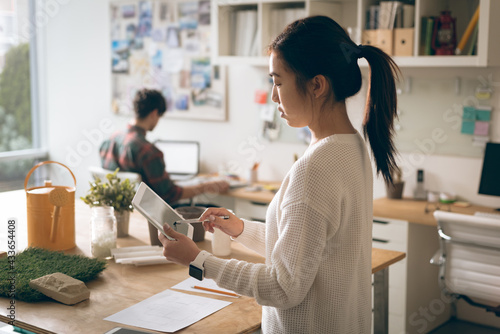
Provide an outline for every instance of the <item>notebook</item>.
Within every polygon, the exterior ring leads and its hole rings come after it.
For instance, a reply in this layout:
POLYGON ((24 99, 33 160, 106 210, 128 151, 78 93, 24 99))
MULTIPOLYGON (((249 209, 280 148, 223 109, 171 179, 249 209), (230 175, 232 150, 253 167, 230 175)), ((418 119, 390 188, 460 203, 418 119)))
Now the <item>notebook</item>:
POLYGON ((163 152, 167 172, 172 180, 186 180, 194 177, 199 174, 199 169, 200 147, 199 142, 195 141, 185 141, 163 140, 158 140, 153 143, 159 150, 163 152))

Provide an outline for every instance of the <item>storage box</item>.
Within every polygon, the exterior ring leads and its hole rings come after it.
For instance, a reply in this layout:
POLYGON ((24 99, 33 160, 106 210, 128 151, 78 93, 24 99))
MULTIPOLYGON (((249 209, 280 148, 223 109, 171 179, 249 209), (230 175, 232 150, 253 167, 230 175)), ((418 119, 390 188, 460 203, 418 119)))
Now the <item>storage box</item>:
POLYGON ((414 28, 398 28, 394 30, 394 49, 393 56, 413 56, 414 38, 414 28))
POLYGON ((362 34, 362 44, 364 45, 368 45, 377 46, 377 30, 364 30, 362 34))
POLYGON ((386 53, 391 56, 393 55, 393 30, 389 29, 378 29, 374 30, 367 30, 363 31, 362 38, 362 45, 370 45, 378 47, 386 53))

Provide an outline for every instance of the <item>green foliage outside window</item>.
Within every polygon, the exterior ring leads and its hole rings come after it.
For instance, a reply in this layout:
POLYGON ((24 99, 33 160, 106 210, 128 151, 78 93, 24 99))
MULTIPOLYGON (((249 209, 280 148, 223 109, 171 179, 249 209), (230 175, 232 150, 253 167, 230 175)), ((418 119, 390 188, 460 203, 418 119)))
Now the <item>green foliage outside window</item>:
POLYGON ((29 44, 25 43, 14 46, 6 53, 3 70, 0 74, 0 152, 10 151, 31 148, 32 144, 31 103, 30 70, 29 44))

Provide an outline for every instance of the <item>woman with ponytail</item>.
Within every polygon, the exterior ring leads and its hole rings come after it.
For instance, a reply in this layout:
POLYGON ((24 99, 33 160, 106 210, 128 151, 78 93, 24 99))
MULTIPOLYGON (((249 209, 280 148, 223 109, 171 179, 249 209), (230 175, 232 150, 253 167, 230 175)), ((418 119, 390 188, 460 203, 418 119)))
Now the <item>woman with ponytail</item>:
POLYGON ((303 156, 292 166, 268 209, 265 224, 240 219, 224 208, 209 208, 200 218, 211 233, 217 227, 241 243, 266 257, 266 264, 255 264, 234 260, 221 259, 198 249, 191 240, 170 230, 166 232, 177 240, 172 242, 160 235, 166 258, 185 265, 203 263, 204 276, 215 280, 219 286, 253 297, 263 306, 262 329, 264 333, 371 333, 371 268, 373 180, 371 163, 363 138, 349 121, 345 100, 359 92, 362 82, 358 59, 365 58, 370 66, 370 77, 363 126, 363 135, 369 142, 377 171, 388 183, 397 168, 392 137, 397 104, 395 86, 398 69, 390 57, 376 47, 356 45, 336 22, 327 17, 315 16, 293 22, 269 45, 270 75, 273 80, 272 99, 277 105, 283 119, 292 127, 309 127, 312 136, 310 145, 303 156), (229 219, 221 220, 220 215, 228 215, 229 219))

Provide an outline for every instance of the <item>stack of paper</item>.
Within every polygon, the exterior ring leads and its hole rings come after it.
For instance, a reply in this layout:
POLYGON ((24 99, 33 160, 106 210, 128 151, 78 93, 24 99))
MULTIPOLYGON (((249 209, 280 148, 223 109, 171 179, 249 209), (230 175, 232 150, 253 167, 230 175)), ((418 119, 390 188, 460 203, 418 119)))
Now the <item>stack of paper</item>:
POLYGON ((137 266, 170 263, 163 255, 163 248, 159 246, 135 246, 133 247, 127 247, 112 249, 111 253, 114 258, 116 263, 127 264, 133 264, 137 266))
POLYGON ((133 326, 164 332, 174 332, 186 327, 231 304, 230 302, 209 298, 195 296, 169 290, 166 290, 106 318, 103 320, 111 321, 133 326))

